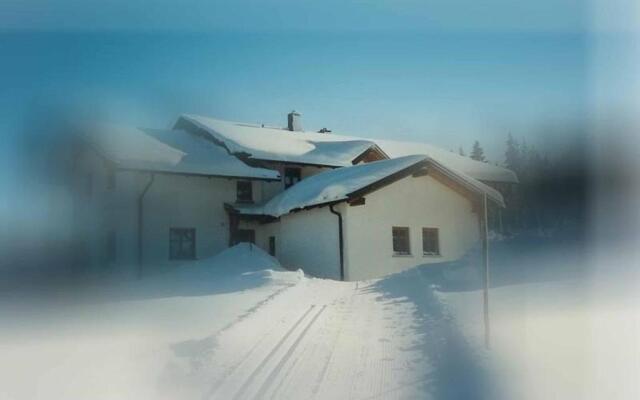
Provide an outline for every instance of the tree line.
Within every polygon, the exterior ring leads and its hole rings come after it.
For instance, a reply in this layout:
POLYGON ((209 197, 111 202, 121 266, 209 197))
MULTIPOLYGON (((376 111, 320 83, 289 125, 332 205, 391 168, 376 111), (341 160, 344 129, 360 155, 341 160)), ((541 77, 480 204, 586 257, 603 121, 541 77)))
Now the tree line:
MULTIPOLYGON (((502 185, 497 187, 503 194, 507 207, 501 214, 498 221, 497 210, 492 210, 492 224, 495 229, 501 226, 503 231, 510 233, 526 230, 550 231, 555 230, 576 230, 582 232, 585 227, 587 208, 587 200, 590 181, 585 143, 578 141, 556 153, 553 157, 522 140, 518 140, 510 133, 505 142, 504 158, 501 165, 516 173, 519 183, 514 185, 502 185)), ((479 141, 474 141, 469 157, 477 161, 488 162, 479 141)), ((467 156, 461 146, 457 152, 463 156, 467 156)))

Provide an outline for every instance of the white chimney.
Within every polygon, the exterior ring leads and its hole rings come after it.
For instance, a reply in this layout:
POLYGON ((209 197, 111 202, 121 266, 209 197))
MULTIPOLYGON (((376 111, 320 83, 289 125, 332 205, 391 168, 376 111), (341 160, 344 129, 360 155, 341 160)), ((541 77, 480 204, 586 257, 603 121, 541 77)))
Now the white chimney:
POLYGON ((303 130, 301 122, 301 114, 294 110, 288 114, 288 129, 291 131, 303 131, 303 130))

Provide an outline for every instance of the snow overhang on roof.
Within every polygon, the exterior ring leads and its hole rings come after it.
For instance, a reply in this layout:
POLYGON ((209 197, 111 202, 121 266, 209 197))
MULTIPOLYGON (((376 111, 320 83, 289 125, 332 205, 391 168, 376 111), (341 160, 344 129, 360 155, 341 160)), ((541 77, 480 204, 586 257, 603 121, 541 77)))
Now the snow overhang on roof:
POLYGON ((206 117, 185 114, 181 116, 175 124, 175 128, 189 130, 197 129, 200 134, 208 136, 215 142, 225 147, 232 154, 256 160, 334 167, 341 167, 348 166, 369 150, 374 150, 387 157, 377 144, 370 140, 333 135, 314 132, 298 131, 290 131, 286 129, 224 121, 206 117))
POLYGON ((140 128, 116 125, 100 124, 82 127, 80 136, 94 149, 105 158, 113 162, 118 168, 132 170, 148 171, 177 174, 243 178, 249 179, 280 180, 279 172, 272 170, 252 167, 244 163, 236 157, 229 154, 225 149, 197 136, 182 131, 140 128))
POLYGON ((412 142, 405 142, 375 139, 374 141, 391 157, 400 157, 412 154, 424 154, 448 168, 465 174, 477 180, 495 182, 514 183, 518 183, 518 178, 514 172, 506 168, 484 162, 477 161, 450 151, 445 150, 426 143, 412 142))
POLYGON ((424 143, 363 138, 333 133, 322 133, 305 131, 295 132, 280 128, 224 121, 206 117, 185 114, 180 117, 174 127, 188 130, 194 128, 211 139, 225 147, 233 154, 245 156, 252 159, 337 167, 349 166, 363 154, 369 150, 376 150, 385 158, 395 158, 415 154, 423 154, 452 170, 458 171, 480 181, 512 183, 517 183, 518 179, 514 172, 506 168, 479 161, 424 143))
POLYGON ((504 206, 503 198, 498 191, 462 173, 448 169, 441 164, 423 155, 414 155, 379 161, 331 170, 306 178, 262 205, 239 207, 234 207, 235 211, 245 215, 257 215, 268 216, 276 218, 292 212, 345 201, 365 195, 422 169, 428 167, 435 168, 474 194, 485 195, 500 206, 504 206))

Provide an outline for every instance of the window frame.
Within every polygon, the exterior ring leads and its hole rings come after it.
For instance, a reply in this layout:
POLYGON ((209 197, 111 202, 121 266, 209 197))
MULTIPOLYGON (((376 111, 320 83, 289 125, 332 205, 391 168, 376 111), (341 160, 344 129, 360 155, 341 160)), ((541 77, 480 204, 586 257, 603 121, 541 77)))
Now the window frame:
POLYGON ((411 247, 410 228, 405 226, 392 226, 392 248, 394 256, 412 256, 411 247), (396 238, 396 231, 401 232, 406 232, 406 250, 400 250, 396 249, 396 243, 397 245, 396 238))
POLYGON ((169 230, 169 260, 195 260, 197 256, 196 253, 196 241, 197 237, 195 228, 171 227, 169 230), (174 242, 179 242, 179 249, 183 249, 182 243, 185 238, 185 234, 189 234, 188 233, 192 234, 191 243, 189 252, 185 255, 181 254, 182 250, 178 253, 174 252, 174 242), (180 234, 180 237, 174 239, 174 233, 180 234))
POLYGON ((236 202, 238 203, 247 204, 254 203, 253 196, 253 185, 252 181, 248 180, 237 180, 236 183, 236 202), (246 198, 240 195, 241 193, 245 193, 248 192, 248 196, 246 198), (241 189, 241 185, 246 185, 245 189, 241 189), (243 190, 248 189, 249 190, 243 190))
POLYGON ((439 228, 431 227, 422 227, 422 244, 423 256, 439 256, 441 255, 439 235, 439 228), (435 251, 426 251, 425 245, 429 242, 424 240, 428 238, 427 237, 426 232, 430 232, 432 235, 435 231, 435 240, 431 239, 431 244, 435 244, 435 251))
POLYGON ((276 257, 276 237, 274 236, 269 236, 269 240, 268 247, 269 253, 272 257, 276 257))
POLYGON ((283 181, 285 190, 292 186, 293 186, 302 180, 302 176, 301 169, 300 167, 285 167, 284 170, 283 177, 283 181), (286 180, 290 178, 291 178, 291 182, 289 184, 286 180), (290 172, 295 172, 291 175, 290 172), (297 180, 293 181, 294 177, 297 180))

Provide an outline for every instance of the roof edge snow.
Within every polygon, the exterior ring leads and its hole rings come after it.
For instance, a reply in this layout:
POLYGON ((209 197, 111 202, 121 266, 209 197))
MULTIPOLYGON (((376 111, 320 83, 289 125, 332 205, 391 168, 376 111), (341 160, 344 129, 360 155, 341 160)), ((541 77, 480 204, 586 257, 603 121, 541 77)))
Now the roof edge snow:
POLYGON ((290 190, 300 191, 300 185, 305 184, 304 180, 293 187, 279 194, 264 204, 244 207, 233 206, 233 211, 244 215, 277 218, 290 213, 311 209, 353 200, 376 191, 401 179, 429 167, 434 168, 447 177, 474 194, 483 195, 501 207, 505 207, 502 195, 496 190, 481 182, 462 173, 451 170, 427 156, 421 155, 415 155, 341 168, 336 170, 323 172, 317 175, 307 178, 307 186, 321 194, 332 186, 345 186, 349 179, 355 179, 347 173, 343 181, 338 180, 334 181, 328 179, 329 174, 337 175, 342 174, 347 170, 362 168, 370 168, 379 163, 388 163, 393 162, 401 165, 397 168, 391 168, 377 178, 362 185, 347 189, 331 198, 326 197, 299 201, 291 206, 281 206, 287 203, 287 196, 291 194, 290 190), (314 188, 313 186, 314 180, 322 179, 323 174, 325 182, 314 188))

